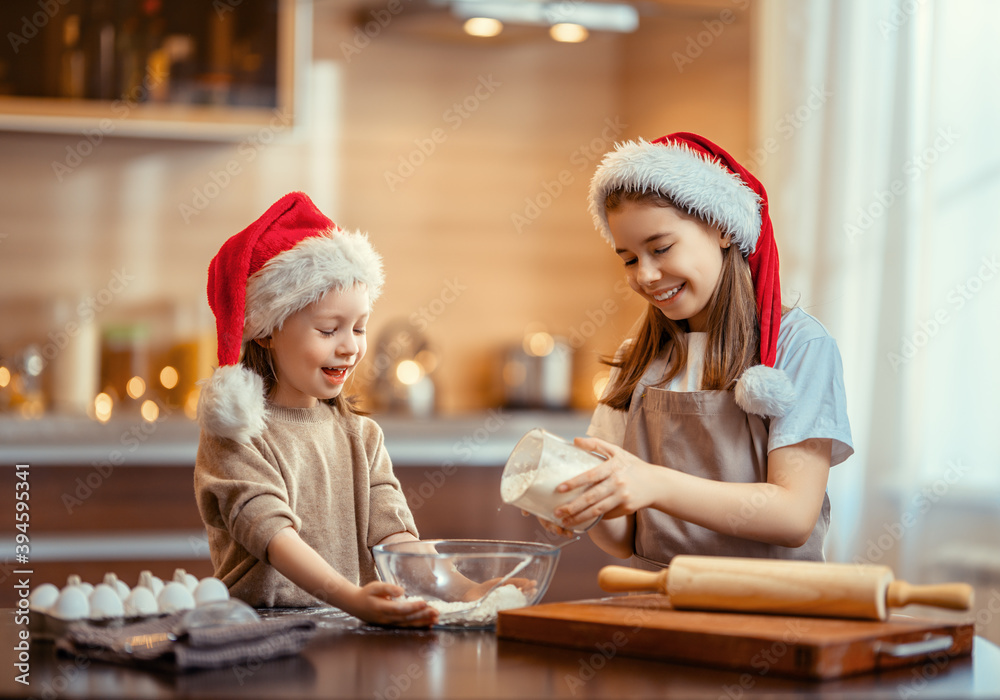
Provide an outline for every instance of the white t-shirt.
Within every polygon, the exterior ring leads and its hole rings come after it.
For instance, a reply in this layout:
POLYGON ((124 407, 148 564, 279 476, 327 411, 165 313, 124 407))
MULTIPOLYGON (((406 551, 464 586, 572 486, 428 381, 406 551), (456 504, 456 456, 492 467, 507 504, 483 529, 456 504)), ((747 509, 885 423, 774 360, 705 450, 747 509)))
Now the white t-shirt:
MULTIPOLYGON (((847 414, 842 364, 836 341, 819 321, 799 308, 793 308, 782 317, 778 338, 775 368, 786 372, 796 391, 796 400, 792 409, 784 416, 770 420, 768 443, 768 451, 816 438, 832 440, 831 466, 841 463, 854 453, 847 414)), ((688 333, 688 366, 663 387, 672 391, 696 391, 701 389, 707 333, 688 333)), ((595 409, 587 434, 621 446, 624 441, 627 412, 615 410, 603 403, 595 409)), ((658 378, 644 375, 642 382, 654 385, 658 378)), ((612 370, 612 380, 608 386, 612 386, 617 370, 612 370)))

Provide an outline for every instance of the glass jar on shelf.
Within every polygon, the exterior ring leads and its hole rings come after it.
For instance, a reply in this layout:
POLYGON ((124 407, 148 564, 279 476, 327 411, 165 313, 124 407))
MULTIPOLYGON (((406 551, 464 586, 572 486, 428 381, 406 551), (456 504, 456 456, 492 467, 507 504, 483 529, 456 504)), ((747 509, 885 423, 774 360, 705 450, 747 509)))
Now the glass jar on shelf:
POLYGON ((12 413, 22 418, 33 419, 43 417, 45 410, 45 397, 42 383, 45 362, 37 345, 29 345, 15 355, 0 359, 0 412, 12 413))
POLYGON ((98 407, 98 419, 120 412, 134 414, 139 412, 143 402, 148 399, 149 370, 150 366, 149 329, 144 323, 110 325, 103 330, 101 342, 99 387, 102 406, 98 407), (112 404, 108 408, 108 398, 112 404))

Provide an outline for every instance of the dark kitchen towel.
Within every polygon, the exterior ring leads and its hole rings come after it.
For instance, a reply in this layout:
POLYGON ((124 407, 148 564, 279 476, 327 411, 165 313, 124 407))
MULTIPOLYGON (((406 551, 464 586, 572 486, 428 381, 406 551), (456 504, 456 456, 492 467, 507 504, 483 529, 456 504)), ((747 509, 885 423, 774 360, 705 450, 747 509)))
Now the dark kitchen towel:
POLYGON ((183 624, 184 612, 172 615, 115 628, 97 626, 83 622, 71 625, 64 636, 57 640, 57 648, 69 654, 86 656, 123 664, 147 666, 180 672, 256 663, 298 653, 317 631, 314 620, 291 616, 241 624, 231 624, 187 630, 183 624))

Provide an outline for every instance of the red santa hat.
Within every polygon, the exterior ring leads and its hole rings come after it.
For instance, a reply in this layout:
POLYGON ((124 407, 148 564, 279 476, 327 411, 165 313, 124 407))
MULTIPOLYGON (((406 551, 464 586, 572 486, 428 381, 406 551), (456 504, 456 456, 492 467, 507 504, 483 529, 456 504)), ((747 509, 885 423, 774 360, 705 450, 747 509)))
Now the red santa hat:
POLYGON ((753 282, 760 326, 760 365, 747 369, 736 384, 735 399, 746 412, 773 417, 784 415, 794 402, 794 390, 786 374, 774 368, 781 317, 781 302, 778 253, 769 216, 767 194, 761 183, 722 148, 702 136, 679 131, 649 142, 642 139, 622 143, 604 157, 591 182, 589 205, 596 226, 608 242, 612 241, 605 205, 607 194, 618 189, 640 192, 655 191, 729 235, 748 261, 753 282))
POLYGON ((302 192, 291 192, 276 202, 257 220, 225 242, 208 267, 208 302, 216 317, 219 365, 210 379, 203 382, 199 405, 199 422, 207 433, 244 442, 259 436, 265 427, 266 409, 263 378, 239 364, 244 345, 278 330, 289 316, 323 297, 328 291, 362 285, 368 289, 370 304, 380 295, 384 280, 382 261, 363 233, 342 231, 302 192))

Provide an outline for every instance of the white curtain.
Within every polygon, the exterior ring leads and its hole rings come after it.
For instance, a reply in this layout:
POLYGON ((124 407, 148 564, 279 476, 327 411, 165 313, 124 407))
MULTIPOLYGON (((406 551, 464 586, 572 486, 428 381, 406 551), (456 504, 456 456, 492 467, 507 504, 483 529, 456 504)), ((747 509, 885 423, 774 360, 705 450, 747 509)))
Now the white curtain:
POLYGON ((843 361, 856 455, 831 471, 832 528, 827 549, 829 559, 893 565, 897 576, 927 580, 949 562, 975 560, 1000 574, 1000 355, 1000 69, 1000 2, 985 0, 766 0, 757 5, 756 142, 749 159, 768 189, 781 259, 785 303, 797 303, 824 323, 838 341, 843 361))

